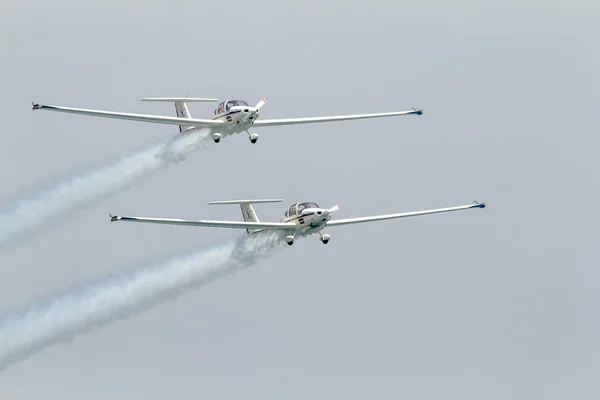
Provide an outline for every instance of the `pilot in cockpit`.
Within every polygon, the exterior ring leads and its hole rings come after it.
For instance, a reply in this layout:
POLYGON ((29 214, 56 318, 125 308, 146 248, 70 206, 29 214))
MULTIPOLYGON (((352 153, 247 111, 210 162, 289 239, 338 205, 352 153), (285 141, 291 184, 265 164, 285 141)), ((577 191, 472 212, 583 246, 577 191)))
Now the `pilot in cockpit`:
POLYGON ((293 205, 291 206, 290 206, 288 214, 290 217, 296 214, 296 207, 297 206, 293 205))

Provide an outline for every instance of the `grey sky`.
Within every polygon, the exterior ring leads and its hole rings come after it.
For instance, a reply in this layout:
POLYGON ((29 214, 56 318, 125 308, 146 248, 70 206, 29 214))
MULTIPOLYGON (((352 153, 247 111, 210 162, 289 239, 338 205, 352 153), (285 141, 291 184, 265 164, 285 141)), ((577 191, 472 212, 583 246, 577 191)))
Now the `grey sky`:
MULTIPOLYGON (((139 103, 140 97, 184 95, 246 99, 250 104, 267 95, 263 118, 311 116, 424 107, 424 115, 384 120, 263 129, 257 146, 242 136, 229 138, 131 187, 0 253, 0 303, 6 312, 80 283, 236 237, 235 231, 161 226, 108 224, 108 213, 189 218, 241 218, 236 207, 205 206, 208 201, 252 196, 285 198, 285 205, 257 205, 260 219, 278 219, 288 203, 307 200, 326 206, 343 203, 343 217, 466 204, 474 200, 488 202, 488 209, 332 229, 332 242, 325 247, 314 237, 297 242, 247 271, 212 284, 138 316, 44 352, 13 366, 0 377, 0 397, 13 400, 78 398, 153 399, 205 397, 222 399, 391 398, 421 399, 598 398, 599 349, 597 248, 598 200, 598 72, 600 57, 597 47, 599 7, 596 2, 514 2, 485 5, 474 2, 347 2, 344 7, 312 1, 289 4, 278 2, 103 2, 92 5, 76 2, 34 2, 4 2, 0 7, 3 143, 0 147, 0 195, 12 199, 92 168, 169 139, 175 127, 30 111, 30 102, 172 115, 173 105, 139 103)), ((192 104, 191 114, 200 118, 212 114, 212 105, 192 104)))

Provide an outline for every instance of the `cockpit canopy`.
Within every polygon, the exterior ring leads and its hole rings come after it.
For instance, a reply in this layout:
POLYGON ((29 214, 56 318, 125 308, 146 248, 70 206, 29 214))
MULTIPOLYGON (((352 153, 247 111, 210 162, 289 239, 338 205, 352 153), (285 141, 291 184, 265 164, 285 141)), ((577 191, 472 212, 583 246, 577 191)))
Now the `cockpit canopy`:
POLYGON ((236 106, 247 107, 248 105, 249 104, 244 101, 240 100, 227 100, 227 101, 220 103, 218 107, 215 109, 214 113, 215 115, 219 115, 225 113, 229 111, 231 107, 236 106))
POLYGON ((285 217, 291 217, 300 214, 304 209, 309 208, 319 208, 319 207, 316 203, 312 202, 304 202, 300 203, 294 204, 293 205, 289 207, 285 214, 285 217))

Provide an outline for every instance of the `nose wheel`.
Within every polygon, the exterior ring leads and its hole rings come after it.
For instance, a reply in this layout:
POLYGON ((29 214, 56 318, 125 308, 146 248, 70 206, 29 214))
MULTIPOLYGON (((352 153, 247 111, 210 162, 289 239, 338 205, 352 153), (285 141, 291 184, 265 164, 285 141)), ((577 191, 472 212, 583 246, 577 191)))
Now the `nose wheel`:
POLYGON ((320 240, 321 240, 323 244, 328 244, 328 243, 330 239, 330 235, 328 234, 321 234, 320 240))
POLYGON ((220 133, 213 133, 211 136, 213 141, 216 143, 219 143, 222 137, 222 134, 220 133))
POLYGON ((259 137, 259 135, 255 133, 252 133, 252 134, 247 131, 246 132, 248 133, 249 139, 252 144, 255 144, 257 141, 259 137))

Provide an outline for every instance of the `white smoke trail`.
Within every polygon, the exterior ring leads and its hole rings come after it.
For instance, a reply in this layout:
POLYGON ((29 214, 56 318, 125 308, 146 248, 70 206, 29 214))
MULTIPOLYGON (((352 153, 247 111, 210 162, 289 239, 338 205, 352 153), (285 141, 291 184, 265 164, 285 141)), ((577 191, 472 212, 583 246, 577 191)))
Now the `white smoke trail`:
POLYGON ((259 259, 265 257, 282 242, 282 234, 273 232, 254 236, 245 236, 219 246, 168 261, 159 265, 138 267, 126 273, 105 281, 93 284, 76 291, 72 290, 39 304, 31 305, 28 309, 15 312, 0 319, 0 371, 52 345, 70 341, 80 335, 119 319, 124 319, 167 300, 172 299, 186 291, 247 268, 259 259))
POLYGON ((0 212, 0 247, 44 225, 56 220, 61 216, 81 208, 130 186, 139 179, 172 163, 181 161, 194 150, 205 143, 209 132, 203 129, 182 136, 178 136, 167 143, 127 157, 116 163, 99 170, 93 171, 64 182, 29 199, 20 201, 12 207, 7 210, 0 212))

